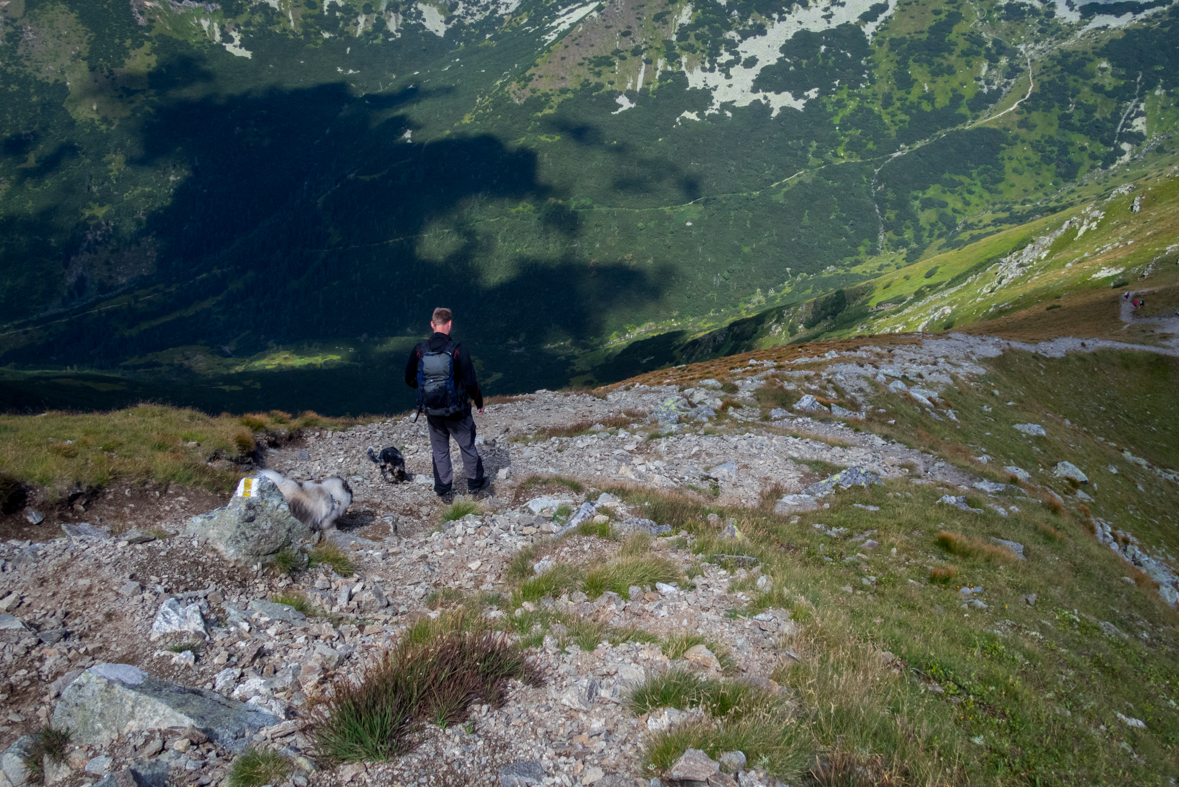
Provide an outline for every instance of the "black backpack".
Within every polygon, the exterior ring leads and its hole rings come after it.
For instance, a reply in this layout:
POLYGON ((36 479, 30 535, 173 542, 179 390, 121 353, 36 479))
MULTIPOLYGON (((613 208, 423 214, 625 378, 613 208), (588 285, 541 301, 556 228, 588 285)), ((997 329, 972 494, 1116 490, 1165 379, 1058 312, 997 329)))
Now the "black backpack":
POLYGON ((417 374, 419 410, 423 410, 429 416, 450 416, 464 411, 467 407, 467 398, 464 391, 460 392, 455 383, 454 370, 454 352, 457 344, 449 340, 444 348, 436 352, 431 350, 428 342, 421 344, 417 374))

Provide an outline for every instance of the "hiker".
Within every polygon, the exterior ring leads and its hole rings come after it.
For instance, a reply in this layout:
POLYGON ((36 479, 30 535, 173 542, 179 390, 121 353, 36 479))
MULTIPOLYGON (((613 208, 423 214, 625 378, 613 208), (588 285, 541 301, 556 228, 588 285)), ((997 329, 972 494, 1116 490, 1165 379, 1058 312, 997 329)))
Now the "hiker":
POLYGON ((1125 301, 1129 301, 1132 294, 1128 291, 1124 293, 1123 300, 1125 301))
POLYGON ((482 461, 475 447, 476 427, 471 412, 472 399, 479 415, 484 413, 483 399, 470 355, 450 337, 452 326, 452 311, 441 307, 434 310, 430 324, 433 334, 429 339, 416 345, 409 357, 405 371, 405 383, 418 390, 418 413, 425 411, 431 446, 435 493, 448 502, 453 497, 453 471, 450 454, 450 437, 454 438, 460 450, 469 492, 473 494, 488 487, 491 480, 485 476, 482 461))

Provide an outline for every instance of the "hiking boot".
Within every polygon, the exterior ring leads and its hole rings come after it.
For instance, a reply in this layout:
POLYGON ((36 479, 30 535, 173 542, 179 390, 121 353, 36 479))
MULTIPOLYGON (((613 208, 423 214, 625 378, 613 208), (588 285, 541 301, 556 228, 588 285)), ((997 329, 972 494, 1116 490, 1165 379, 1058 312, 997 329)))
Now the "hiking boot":
POLYGON ((489 477, 485 476, 478 482, 470 481, 468 483, 468 489, 470 494, 474 494, 486 489, 491 485, 491 481, 489 477))
POLYGON ((452 504, 454 500, 454 495, 453 488, 440 492, 436 492, 439 499, 444 503, 448 505, 452 504))

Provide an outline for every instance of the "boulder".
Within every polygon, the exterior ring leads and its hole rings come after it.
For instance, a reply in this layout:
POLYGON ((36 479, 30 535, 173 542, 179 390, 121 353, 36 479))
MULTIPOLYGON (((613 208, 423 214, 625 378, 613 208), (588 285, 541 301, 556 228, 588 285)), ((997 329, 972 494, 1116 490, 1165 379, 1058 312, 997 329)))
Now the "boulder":
POLYGON ((718 465, 712 468, 708 471, 708 475, 719 480, 726 477, 735 478, 738 471, 737 466, 734 462, 730 461, 718 465))
POLYGON ((682 787, 728 787, 736 784, 728 775, 721 772, 719 763, 712 760, 704 751, 689 748, 673 765, 667 775, 672 784, 682 787))
POLYGON ((267 619, 295 623, 306 621, 306 615, 289 605, 275 602, 260 600, 251 600, 247 605, 248 609, 267 619))
POLYGON ((131 665, 105 663, 90 667, 63 690, 52 719, 53 728, 70 728, 72 743, 105 745, 117 736, 131 732, 192 726, 231 749, 238 743, 243 747, 248 733, 280 723, 281 719, 254 706, 233 701, 211 691, 190 688, 156 679, 131 665))
POLYGON ((814 510, 819 507, 818 501, 815 497, 805 494, 786 494, 775 505, 775 513, 779 515, 784 515, 814 510))
POLYGON ((794 409, 799 412, 829 412, 828 408, 822 404, 811 394, 806 394, 799 399, 794 405, 794 409))
POLYGON ((1017 424, 1013 426, 1014 429, 1028 436, 1047 437, 1046 432, 1041 425, 1028 423, 1030 424, 1017 424))
POLYGON ((656 423, 662 427, 674 430, 678 424, 680 412, 683 406, 682 401, 679 397, 669 397, 654 408, 650 413, 648 417, 648 421, 656 423))
POLYGON ((722 667, 719 661, 709 648, 702 644, 697 644, 686 651, 683 656, 684 660, 696 665, 710 672, 720 672, 722 667))
POLYGON ((61 524, 61 528, 72 541, 78 541, 91 539, 102 540, 110 539, 110 532, 109 528, 96 526, 89 523, 67 524, 61 524))
POLYGON ((1066 461, 1062 461, 1055 466, 1053 472, 1054 476, 1081 484, 1088 484, 1088 477, 1077 467, 1071 463, 1066 461))
POLYGON ((228 559, 241 564, 251 564, 272 557, 282 549, 312 537, 312 530, 292 515, 281 492, 268 478, 259 477, 244 480, 227 506, 193 517, 186 526, 185 534, 207 544, 228 559))
POLYGON ((969 505, 965 496, 959 496, 943 495, 937 502, 941 504, 949 505, 966 512, 975 513, 984 513, 984 509, 975 509, 969 505))
POLYGON ((163 636, 174 634, 194 635, 203 638, 207 637, 207 630, 198 604, 194 603, 182 607, 176 598, 168 598, 162 604, 153 623, 150 635, 151 640, 156 640, 163 636))
POLYGON ((860 486, 867 487, 874 484, 882 483, 880 475, 861 466, 852 466, 808 487, 802 494, 814 497, 822 497, 834 491, 837 487, 846 489, 852 486, 860 486))
POLYGON ((1004 466, 1004 471, 1013 476, 1022 482, 1026 482, 1030 480, 1030 474, 1026 471, 1016 466, 1004 466))

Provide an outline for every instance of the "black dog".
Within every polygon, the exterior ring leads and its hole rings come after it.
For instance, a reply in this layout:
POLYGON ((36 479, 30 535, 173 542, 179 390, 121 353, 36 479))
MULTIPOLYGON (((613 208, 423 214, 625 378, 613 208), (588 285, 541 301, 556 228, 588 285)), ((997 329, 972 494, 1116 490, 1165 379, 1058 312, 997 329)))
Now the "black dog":
POLYGON ((408 480, 404 459, 397 447, 390 446, 383 449, 378 457, 373 448, 368 448, 368 458, 379 466, 382 476, 391 483, 400 483, 408 480))

